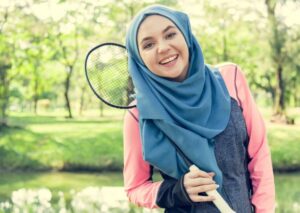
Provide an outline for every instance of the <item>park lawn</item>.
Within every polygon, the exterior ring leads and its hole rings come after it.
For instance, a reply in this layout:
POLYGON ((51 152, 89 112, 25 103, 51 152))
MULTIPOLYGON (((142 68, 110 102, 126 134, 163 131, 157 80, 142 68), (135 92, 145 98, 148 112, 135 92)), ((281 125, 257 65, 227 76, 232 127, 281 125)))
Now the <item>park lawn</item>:
POLYGON ((273 166, 276 170, 285 171, 299 171, 300 169, 300 126, 299 124, 295 125, 288 125, 272 124, 268 124, 268 139, 272 155, 273 166))
POLYGON ((0 140, 0 168, 6 170, 47 170, 51 169, 58 170, 95 170, 99 171, 104 170, 122 170, 122 155, 122 115, 117 118, 112 116, 100 118, 96 117, 90 118, 66 119, 62 117, 48 116, 30 116, 16 115, 11 118, 10 123, 13 126, 21 126, 19 127, 1 129, 0 140))
POLYGON ((299 156, 300 150, 300 108, 291 108, 287 110, 287 115, 295 119, 295 125, 291 125, 277 124, 269 122, 272 112, 271 108, 260 108, 261 111, 266 122, 267 130, 267 136, 272 156, 273 167, 274 167, 276 171, 300 171, 300 154, 299 156))
MULTIPOLYGON (((122 122, 124 111, 117 110, 103 117, 95 116, 71 119, 67 119, 61 116, 47 115, 34 116, 29 114, 15 114, 11 116, 10 123, 15 128, 5 128, 0 130, 0 170, 36 170, 40 171, 44 170, 87 171, 121 171, 123 167, 122 122)), ((268 133, 268 139, 271 149, 273 165, 276 170, 292 170, 300 168, 300 125, 297 119, 296 125, 283 125, 267 123, 268 133)))

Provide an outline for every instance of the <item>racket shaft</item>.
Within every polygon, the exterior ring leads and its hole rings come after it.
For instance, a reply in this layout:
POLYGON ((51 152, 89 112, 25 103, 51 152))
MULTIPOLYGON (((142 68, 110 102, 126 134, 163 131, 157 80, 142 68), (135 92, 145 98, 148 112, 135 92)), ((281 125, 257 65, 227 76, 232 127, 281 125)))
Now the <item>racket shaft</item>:
MULTIPOLYGON (((220 194, 216 191, 218 190, 214 190, 206 192, 207 195, 214 196, 216 198, 213 202, 218 209, 219 209, 221 213, 235 213, 230 207, 220 194)), ((193 165, 188 169, 191 171, 201 171, 197 166, 193 165)))

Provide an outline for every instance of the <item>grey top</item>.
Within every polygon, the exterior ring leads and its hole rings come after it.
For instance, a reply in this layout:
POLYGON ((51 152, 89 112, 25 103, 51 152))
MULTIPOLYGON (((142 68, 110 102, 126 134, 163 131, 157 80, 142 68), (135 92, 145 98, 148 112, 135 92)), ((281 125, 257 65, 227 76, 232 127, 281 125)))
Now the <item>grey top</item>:
MULTIPOLYGON (((233 210, 238 213, 249 213, 253 212, 251 204, 251 191, 252 189, 249 172, 247 167, 249 159, 248 157, 247 150, 249 140, 245 123, 242 111, 235 99, 231 98, 231 111, 229 123, 224 131, 215 137, 215 153, 218 165, 223 174, 222 196, 228 203, 233 210)), ((218 213, 220 212, 212 202, 204 202, 202 203, 197 203, 188 207, 183 207, 169 208, 165 209, 165 212, 172 213, 218 213)))

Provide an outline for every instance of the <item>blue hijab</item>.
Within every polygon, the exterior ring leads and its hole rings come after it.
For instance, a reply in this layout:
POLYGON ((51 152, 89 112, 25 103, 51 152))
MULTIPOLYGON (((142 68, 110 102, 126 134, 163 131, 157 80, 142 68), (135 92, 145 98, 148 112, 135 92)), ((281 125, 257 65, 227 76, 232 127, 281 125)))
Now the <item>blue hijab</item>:
POLYGON ((128 50, 128 59, 129 71, 133 81, 136 91, 137 106, 139 113, 139 124, 142 143, 144 161, 145 160, 165 173, 170 176, 178 179, 188 171, 188 167, 180 155, 176 150, 170 141, 173 141, 192 162, 201 169, 207 172, 213 172, 216 174, 215 179, 218 184, 222 185, 222 173, 218 167, 214 152, 214 142, 213 138, 225 129, 229 120, 230 112, 230 97, 225 84, 218 70, 213 70, 205 64, 201 48, 191 31, 189 19, 187 15, 163 6, 155 5, 146 8, 137 15, 132 22, 127 33, 126 42, 126 46, 128 50), (166 17, 176 25, 183 35, 187 44, 189 51, 189 65, 187 77, 183 82, 176 82, 158 76, 152 73, 145 65, 139 54, 137 43, 137 35, 139 27, 145 18, 151 15, 160 15, 166 17))

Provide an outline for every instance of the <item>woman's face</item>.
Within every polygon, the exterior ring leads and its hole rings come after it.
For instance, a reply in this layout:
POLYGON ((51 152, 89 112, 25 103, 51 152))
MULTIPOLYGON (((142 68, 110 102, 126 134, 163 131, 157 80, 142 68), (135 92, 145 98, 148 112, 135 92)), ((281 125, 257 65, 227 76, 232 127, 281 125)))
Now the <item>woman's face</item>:
POLYGON ((158 15, 151 15, 144 20, 140 25, 137 37, 139 53, 144 63, 150 71, 159 76, 163 77, 168 78, 175 81, 182 81, 186 78, 189 62, 189 53, 187 45, 181 31, 177 28, 175 24, 168 19, 162 16, 158 15))

